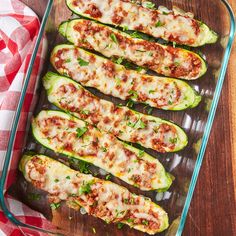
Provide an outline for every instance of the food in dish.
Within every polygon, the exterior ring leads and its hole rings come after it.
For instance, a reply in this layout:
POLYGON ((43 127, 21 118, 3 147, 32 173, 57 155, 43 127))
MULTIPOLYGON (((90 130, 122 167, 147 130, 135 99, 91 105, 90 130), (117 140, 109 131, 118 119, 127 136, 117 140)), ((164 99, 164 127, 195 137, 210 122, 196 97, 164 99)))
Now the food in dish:
POLYGON ((153 107, 165 110, 183 110, 188 108, 192 108, 198 105, 201 100, 201 96, 199 96, 193 88, 183 81, 170 78, 166 78, 141 74, 133 70, 128 70, 123 66, 112 62, 106 59, 79 48, 72 45, 61 44, 63 45, 57 45, 53 50, 51 54, 51 62, 54 67, 60 74, 69 76, 86 87, 93 87, 105 94, 114 96, 123 100, 127 100, 130 99, 136 102, 148 104, 153 107))
POLYGON ((193 19, 193 17, 179 10, 168 11, 166 10, 159 10, 153 9, 155 5, 149 3, 149 8, 138 5, 129 0, 85 0, 65 0, 69 9, 80 16, 96 20, 106 24, 111 24, 116 26, 120 26, 126 29, 140 31, 147 34, 170 41, 194 47, 201 46, 205 44, 215 43, 218 37, 216 33, 210 29, 207 25, 197 20, 193 19))
POLYGON ((131 37, 130 35, 121 31, 99 23, 84 19, 76 19, 68 21, 61 24, 58 31, 71 42, 77 46, 97 51, 98 52, 109 58, 114 57, 119 58, 123 58, 136 64, 145 67, 163 75, 178 78, 189 80, 193 80, 198 78, 205 74, 207 70, 206 62, 197 53, 180 48, 176 48, 145 40, 131 37))
POLYGON ((51 72, 48 72, 43 79, 43 83, 47 93, 49 101, 61 109, 72 114, 77 117, 107 132, 111 133, 122 140, 134 143, 138 143, 147 148, 151 148, 160 152, 174 152, 183 149, 187 144, 187 136, 181 128, 171 122, 152 116, 143 114, 130 109, 130 108, 123 106, 117 106, 111 102, 99 98, 95 96, 79 84, 68 78, 51 72))
POLYGON ((167 173, 161 163, 157 159, 142 151, 116 139, 114 135, 101 131, 97 128, 90 125, 83 121, 63 112, 50 110, 51 111, 41 111, 32 121, 32 131, 36 140, 44 146, 56 152, 85 161, 101 168, 131 185, 146 191, 153 190, 165 190, 169 188, 172 182, 171 176, 167 173))
POLYGON ((65 165, 46 156, 37 154, 31 155, 26 154, 22 158, 19 165, 19 169, 23 174, 26 180, 31 183, 36 187, 47 192, 49 201, 53 204, 58 206, 61 201, 65 201, 68 207, 77 210, 82 206, 88 214, 101 219, 108 223, 124 223, 135 229, 145 232, 151 235, 164 230, 168 227, 168 214, 159 206, 146 197, 133 194, 125 188, 114 183, 96 178, 91 175, 87 175, 71 169, 65 165))

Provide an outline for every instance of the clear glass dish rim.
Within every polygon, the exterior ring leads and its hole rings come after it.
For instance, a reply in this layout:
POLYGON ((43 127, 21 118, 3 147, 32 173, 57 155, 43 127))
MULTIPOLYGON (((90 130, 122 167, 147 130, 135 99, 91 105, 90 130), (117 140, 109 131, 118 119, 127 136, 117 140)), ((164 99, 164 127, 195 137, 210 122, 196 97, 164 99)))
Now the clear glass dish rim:
MULTIPOLYGON (((188 212, 200 170, 204 156, 208 141, 213 123, 223 84, 234 39, 235 33, 235 20, 233 11, 227 0, 220 0, 225 6, 228 11, 230 19, 230 32, 226 49, 224 55, 220 72, 209 113, 202 139, 200 150, 198 154, 195 166, 191 179, 187 195, 184 206, 182 212, 176 236, 181 236, 183 231, 188 212)), ((38 230, 42 232, 55 234, 55 232, 50 232, 41 228, 23 223, 16 219, 12 213, 10 212, 5 204, 4 197, 4 188, 13 147, 21 110, 23 105, 26 92, 36 56, 43 34, 47 20, 51 10, 53 4, 53 0, 48 0, 47 6, 41 22, 41 24, 39 32, 32 55, 29 63, 21 93, 13 122, 6 153, 1 177, 0 178, 0 204, 1 208, 8 219, 17 226, 25 227, 31 229, 38 230)))

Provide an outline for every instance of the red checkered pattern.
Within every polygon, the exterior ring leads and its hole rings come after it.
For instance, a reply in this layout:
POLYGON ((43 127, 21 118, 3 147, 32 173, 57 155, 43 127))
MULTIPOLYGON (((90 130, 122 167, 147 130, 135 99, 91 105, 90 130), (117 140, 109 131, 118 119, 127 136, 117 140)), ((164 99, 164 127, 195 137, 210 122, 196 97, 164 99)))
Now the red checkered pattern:
MULTIPOLYGON (((39 31, 40 23, 37 17, 33 11, 17 0, 1 0, 0 3, 0 174, 3 165, 12 123, 13 119, 20 95, 24 79, 34 45, 39 31)), ((6 186, 7 189, 15 180, 18 164, 22 148, 24 144, 27 131, 27 122, 30 118, 32 113, 31 107, 36 100, 36 93, 35 93, 37 77, 41 67, 46 49, 46 40, 43 40, 38 51, 25 99, 15 140, 6 186)), ((18 201, 9 196, 6 196, 6 205, 16 218, 22 222, 46 229, 52 228, 47 220, 39 213, 32 210, 18 201)), ((0 209, 0 235, 13 236, 27 235, 40 236, 45 234, 18 228, 9 221, 0 209)))

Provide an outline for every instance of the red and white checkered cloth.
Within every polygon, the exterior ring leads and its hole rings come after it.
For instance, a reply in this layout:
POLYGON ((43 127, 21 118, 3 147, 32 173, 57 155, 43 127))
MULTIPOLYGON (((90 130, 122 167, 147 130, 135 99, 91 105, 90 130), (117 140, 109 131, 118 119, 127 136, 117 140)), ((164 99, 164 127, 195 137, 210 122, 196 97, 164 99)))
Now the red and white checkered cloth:
MULTIPOLYGON (((0 3, 0 173, 1 173, 13 119, 20 95, 24 79, 29 62, 36 40, 39 31, 40 25, 39 19, 33 11, 22 3, 17 0, 1 0, 0 3)), ((41 44, 36 57, 32 74, 27 91, 23 107, 17 132, 9 169, 6 188, 14 182, 19 159, 26 135, 26 124, 32 113, 31 108, 32 103, 35 102, 36 96, 35 92, 37 79, 43 60, 46 49, 46 40, 44 39, 41 44)), ((7 206, 17 219, 24 223, 28 223, 43 228, 47 228, 49 223, 41 214, 32 210, 18 201, 7 195, 7 206)), ((0 235, 15 236, 22 235, 22 231, 8 220, 0 209, 0 235)), ((24 235, 31 235, 35 236, 44 234, 36 232, 33 233, 28 231, 24 235)))

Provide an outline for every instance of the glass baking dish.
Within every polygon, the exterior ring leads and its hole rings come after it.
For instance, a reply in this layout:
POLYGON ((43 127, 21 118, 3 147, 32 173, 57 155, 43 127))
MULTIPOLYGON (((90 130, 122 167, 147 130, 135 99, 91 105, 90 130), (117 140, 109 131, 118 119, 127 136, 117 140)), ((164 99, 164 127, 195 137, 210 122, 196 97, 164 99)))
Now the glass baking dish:
MULTIPOLYGON (((146 151, 159 159, 170 173, 176 177, 171 188, 166 193, 149 193, 139 192, 132 188, 133 191, 150 197, 160 205, 168 212, 170 220, 170 228, 159 235, 181 235, 183 230, 185 221, 201 166, 220 95, 221 92, 235 32, 235 25, 233 13, 226 0, 221 0, 195 0, 191 1, 183 0, 177 0, 171 1, 161 1, 161 5, 171 8, 172 6, 176 6, 186 11, 194 12, 195 18, 203 21, 219 34, 219 39, 216 44, 204 46, 193 50, 202 52, 208 63, 208 72, 204 77, 195 81, 189 82, 202 96, 202 100, 199 106, 195 108, 177 112, 169 111, 154 110, 153 115, 172 120, 185 129, 189 139, 188 147, 178 153, 159 154, 153 151, 148 150, 146 151)), ((25 223, 19 215, 14 215, 7 202, 5 189, 8 189, 7 183, 9 176, 9 172, 14 144, 18 142, 16 134, 22 111, 24 104, 24 99, 34 66, 35 57, 41 41, 45 36, 48 41, 48 55, 55 44, 66 41, 57 32, 57 28, 61 21, 63 21, 71 17, 71 13, 67 8, 64 1, 43 0, 38 4, 33 1, 26 1, 42 18, 40 31, 28 69, 22 90, 21 95, 13 124, 0 182, 1 194, 0 192, 1 207, 8 218, 19 227, 32 233, 38 231, 46 232, 55 234, 74 235, 93 235, 94 233, 92 229, 96 227, 96 235, 145 235, 142 233, 131 229, 126 226, 119 230, 115 224, 107 225, 99 220, 89 216, 66 209, 62 208, 51 215, 47 210, 43 210, 38 206, 25 201, 24 196, 19 196, 18 187, 25 184, 21 176, 17 179, 16 184, 11 187, 7 194, 12 194, 15 198, 19 199, 33 208, 43 212, 49 220, 53 222, 54 228, 50 223, 40 227, 35 222, 25 223)), ((33 107, 35 114, 43 108, 55 108, 47 102, 46 96, 40 81, 39 80, 37 92, 39 98, 37 104, 33 107)), ((50 152, 35 142, 32 137, 30 130, 22 152, 29 150, 33 150, 53 156, 55 153, 50 152)), ((41 73, 43 76, 47 70, 53 70, 47 57, 41 73)), ((143 106, 136 106, 137 110, 143 111, 143 106)), ((103 96, 92 89, 90 90, 99 96, 103 96)), ((116 103, 121 101, 113 98, 112 101, 116 103)), ((16 176, 20 175, 16 170, 16 176)), ((111 100, 107 95, 106 99, 111 100)), ((19 156, 13 158, 20 158, 19 156)))

